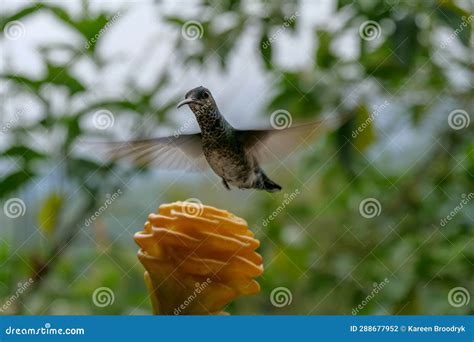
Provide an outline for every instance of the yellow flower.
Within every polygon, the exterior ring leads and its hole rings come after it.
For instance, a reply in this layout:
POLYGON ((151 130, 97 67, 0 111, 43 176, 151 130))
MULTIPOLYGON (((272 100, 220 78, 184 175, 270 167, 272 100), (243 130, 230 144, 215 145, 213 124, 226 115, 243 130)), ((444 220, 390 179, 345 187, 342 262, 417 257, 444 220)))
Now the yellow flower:
POLYGON ((135 241, 141 248, 138 253, 139 259, 146 269, 145 279, 150 295, 154 313, 168 315, 188 314, 195 315, 222 314, 223 307, 239 296, 254 294, 260 292, 260 285, 253 279, 263 273, 262 257, 254 250, 259 247, 259 242, 248 228, 246 221, 226 211, 193 202, 176 202, 174 203, 161 205, 157 214, 150 214, 142 232, 135 234, 135 241))

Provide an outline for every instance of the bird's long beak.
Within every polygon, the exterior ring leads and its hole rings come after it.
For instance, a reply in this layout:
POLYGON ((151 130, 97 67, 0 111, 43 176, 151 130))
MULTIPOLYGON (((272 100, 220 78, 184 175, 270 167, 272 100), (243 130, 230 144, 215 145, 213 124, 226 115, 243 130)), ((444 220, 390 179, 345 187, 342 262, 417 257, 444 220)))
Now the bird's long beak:
POLYGON ((178 103, 177 108, 180 108, 181 106, 195 102, 195 100, 191 98, 187 98, 182 101, 178 103))

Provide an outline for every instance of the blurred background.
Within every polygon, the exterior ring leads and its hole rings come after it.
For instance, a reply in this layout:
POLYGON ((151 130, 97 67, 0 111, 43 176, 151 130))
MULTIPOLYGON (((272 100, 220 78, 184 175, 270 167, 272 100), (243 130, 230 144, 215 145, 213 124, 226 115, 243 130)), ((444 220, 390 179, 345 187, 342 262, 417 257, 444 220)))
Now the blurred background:
POLYGON ((151 314, 151 309, 133 236, 161 203, 192 199, 230 211, 246 219, 260 241, 265 270, 259 281, 263 290, 257 295, 236 300, 226 310, 233 315, 406 314, 473 314, 474 276, 474 181, 473 127, 474 89, 473 4, 470 0, 302 1, 8 1, 2 0, 0 20, 1 78, 0 157, 0 314, 151 314), (174 108, 187 91, 202 84, 211 90, 227 120, 236 127, 269 127, 273 112, 287 125, 331 115, 351 114, 353 119, 335 132, 318 138, 283 161, 263 167, 270 177, 284 187, 281 193, 233 190, 229 193, 213 173, 162 172, 104 162, 80 143, 82 139, 124 140, 190 132, 199 129, 190 110, 174 108), (105 287, 111 298, 106 305, 95 305, 94 292, 105 287))

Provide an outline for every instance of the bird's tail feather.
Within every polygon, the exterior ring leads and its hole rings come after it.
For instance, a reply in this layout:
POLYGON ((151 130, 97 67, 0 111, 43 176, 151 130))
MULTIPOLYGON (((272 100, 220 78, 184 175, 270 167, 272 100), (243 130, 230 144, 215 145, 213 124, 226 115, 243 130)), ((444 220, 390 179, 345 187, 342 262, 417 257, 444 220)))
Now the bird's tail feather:
POLYGON ((265 190, 269 192, 276 192, 281 190, 282 188, 281 186, 274 182, 261 170, 260 171, 261 177, 261 181, 258 183, 260 183, 258 187, 260 189, 265 190))
POLYGON ((264 185, 263 189, 269 192, 276 192, 281 190, 282 188, 282 187, 269 179, 267 179, 264 181, 264 185))

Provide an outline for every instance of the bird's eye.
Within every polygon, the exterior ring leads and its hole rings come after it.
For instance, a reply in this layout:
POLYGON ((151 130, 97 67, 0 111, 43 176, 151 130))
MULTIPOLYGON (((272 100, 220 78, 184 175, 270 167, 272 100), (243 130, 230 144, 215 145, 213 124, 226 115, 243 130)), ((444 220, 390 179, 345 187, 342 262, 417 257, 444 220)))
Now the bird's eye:
POLYGON ((210 95, 206 92, 204 92, 203 97, 203 98, 207 99, 209 96, 210 95))

